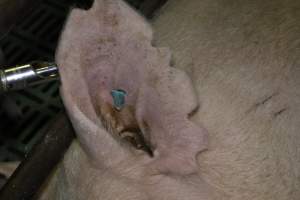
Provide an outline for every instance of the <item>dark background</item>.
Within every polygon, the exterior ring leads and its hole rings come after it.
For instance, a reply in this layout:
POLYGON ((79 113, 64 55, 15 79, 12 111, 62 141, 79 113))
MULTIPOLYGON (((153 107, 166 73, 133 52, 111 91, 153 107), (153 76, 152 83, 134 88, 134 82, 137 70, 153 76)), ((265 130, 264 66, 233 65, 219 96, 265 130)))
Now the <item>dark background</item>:
MULTIPOLYGON (((21 160, 32 147, 43 135, 49 121, 59 113, 63 108, 59 94, 58 87, 58 83, 54 82, 34 87, 21 91, 8 93, 1 97, 2 101, 0 106, 0 161, 10 161, 21 160)), ((50 61, 54 60, 55 51, 60 33, 69 11, 75 5, 82 5, 91 0, 41 0, 40 4, 22 18, 7 35, 0 40, 0 44, 5 56, 5 62, 4 66, 11 66, 19 64, 24 64, 36 60, 43 60, 50 61)), ((164 4, 167 0, 126 0, 130 5, 140 11, 143 15, 149 19, 153 16, 155 10, 164 4)))

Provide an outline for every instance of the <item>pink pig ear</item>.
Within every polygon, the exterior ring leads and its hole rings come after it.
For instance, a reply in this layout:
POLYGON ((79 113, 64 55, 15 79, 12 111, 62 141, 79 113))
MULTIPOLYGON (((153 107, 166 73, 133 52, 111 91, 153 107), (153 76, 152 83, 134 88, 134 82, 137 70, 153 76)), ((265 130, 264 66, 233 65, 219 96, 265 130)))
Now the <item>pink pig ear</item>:
POLYGON ((145 66, 152 66, 146 74, 140 87, 141 89, 138 98, 137 113, 136 115, 141 125, 147 124, 148 136, 151 144, 154 149, 154 153, 156 160, 149 165, 150 170, 153 170, 153 173, 163 173, 186 174, 195 173, 197 170, 196 155, 207 148, 207 131, 203 128, 199 127, 188 119, 189 114, 197 108, 198 102, 191 82, 189 78, 184 72, 170 66, 170 55, 169 50, 164 48, 152 52, 152 57, 151 64, 145 64, 145 66))
POLYGON ((116 112, 110 110, 115 106, 110 92, 115 89, 121 89, 126 91, 125 106, 132 108, 133 112, 131 117, 133 122, 141 132, 154 151, 154 158, 148 158, 148 168, 156 173, 171 173, 184 174, 196 172, 196 154, 206 148, 207 136, 206 131, 188 120, 188 116, 197 106, 197 100, 190 80, 186 74, 179 70, 170 67, 171 54, 167 48, 156 48, 151 45, 152 39, 152 31, 149 25, 133 10, 122 1, 106 0, 97 0, 89 11, 73 10, 66 25, 57 54, 57 62, 60 67, 60 72, 62 79, 62 93, 63 99, 80 141, 88 154, 99 163, 106 166, 115 166, 122 162, 126 162, 135 155, 126 149, 120 140, 116 139, 115 130, 118 126, 120 115, 116 112), (109 124, 108 126, 104 126, 103 119, 109 124))

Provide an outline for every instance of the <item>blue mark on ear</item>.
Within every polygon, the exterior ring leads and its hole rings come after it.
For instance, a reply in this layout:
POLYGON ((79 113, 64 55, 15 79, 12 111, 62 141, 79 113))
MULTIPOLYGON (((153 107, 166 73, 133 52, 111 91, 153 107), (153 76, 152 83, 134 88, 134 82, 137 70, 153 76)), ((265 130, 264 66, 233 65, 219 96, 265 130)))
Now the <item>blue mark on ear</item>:
POLYGON ((113 98, 114 103, 114 107, 118 110, 121 110, 125 104, 125 97, 127 94, 124 90, 118 89, 114 90, 113 91, 112 89, 111 94, 113 98))

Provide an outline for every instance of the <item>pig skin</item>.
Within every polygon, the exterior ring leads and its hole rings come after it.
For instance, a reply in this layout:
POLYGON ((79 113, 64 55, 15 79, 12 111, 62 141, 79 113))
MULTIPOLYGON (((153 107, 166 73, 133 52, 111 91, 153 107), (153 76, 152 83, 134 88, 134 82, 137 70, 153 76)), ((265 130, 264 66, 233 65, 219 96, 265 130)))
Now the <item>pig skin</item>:
MULTIPOLYGON (((140 157, 154 173, 165 173, 186 174, 197 172, 196 161, 196 154, 206 149, 207 138, 205 129, 199 127, 189 121, 187 116, 197 107, 197 101, 188 77, 182 72, 169 66, 170 60, 170 52, 164 48, 155 48, 151 46, 152 36, 152 31, 146 22, 122 1, 96 1, 90 11, 77 10, 73 11, 66 25, 57 54, 57 59, 62 81, 62 93, 63 99, 80 141, 83 145, 85 150, 93 160, 100 166, 110 167, 132 158, 133 154, 121 145, 122 141, 115 140, 107 131, 99 119, 100 115, 105 115, 109 112, 101 113, 96 111, 107 104, 113 104, 110 92, 114 89, 122 89, 127 92, 126 101, 126 106, 131 106, 135 108, 135 116, 141 128, 147 123, 148 137, 154 149, 154 159, 150 158, 146 155, 140 157)), ((113 115, 108 119, 113 121, 113 115)))
POLYGON ((296 200, 300 199, 300 66, 300 2, 296 0, 275 0, 271 1, 259 0, 231 0, 227 1, 219 0, 198 0, 186 1, 174 0, 168 2, 154 20, 155 39, 157 44, 167 46, 172 50, 174 65, 189 74, 201 103, 201 109, 191 118, 195 122, 201 122, 209 131, 209 150, 199 154, 199 161, 201 177, 214 186, 221 189, 228 195, 230 200, 296 200))
POLYGON ((156 48, 152 46, 152 30, 142 17, 122 1, 102 0, 97 0, 89 11, 74 9, 71 13, 62 36, 56 58, 59 68, 62 82, 61 93, 70 118, 77 134, 80 148, 76 142, 71 148, 72 156, 65 156, 64 163, 73 162, 68 169, 59 168, 57 173, 63 176, 67 182, 60 182, 60 178, 54 176, 50 189, 42 194, 41 199, 188 199, 208 199, 212 199, 214 195, 209 195, 210 187, 198 177, 198 170, 196 156, 207 148, 207 130, 189 120, 189 115, 199 106, 191 83, 187 75, 183 72, 170 66, 171 55, 167 48, 156 48), (127 92, 126 105, 134 107, 134 115, 139 125, 153 149, 154 156, 150 157, 147 153, 134 149, 115 136, 112 130, 118 122, 105 106, 113 104, 110 94, 111 89, 121 89, 127 92), (103 122, 103 118, 110 122, 108 129, 103 122), (59 184, 63 189, 57 189, 59 184))
POLYGON ((300 134, 300 98, 299 43, 300 39, 299 30, 300 15, 298 11, 300 5, 299 1, 293 0, 283 1, 279 0, 269 1, 252 0, 248 1, 232 0, 228 1, 218 0, 192 0, 188 1, 172 0, 159 12, 153 21, 155 44, 172 48, 174 66, 185 71, 191 77, 202 106, 191 118, 196 124, 204 124, 209 133, 209 143, 208 150, 198 154, 198 174, 183 175, 183 171, 173 171, 169 174, 150 176, 140 173, 138 177, 133 171, 140 171, 141 165, 128 161, 128 168, 114 166, 104 170, 91 163, 92 159, 80 147, 77 142, 72 145, 63 162, 54 174, 43 194, 44 199, 189 199, 272 200, 298 200, 300 195, 300 134), (127 169, 125 173, 115 173, 127 169))

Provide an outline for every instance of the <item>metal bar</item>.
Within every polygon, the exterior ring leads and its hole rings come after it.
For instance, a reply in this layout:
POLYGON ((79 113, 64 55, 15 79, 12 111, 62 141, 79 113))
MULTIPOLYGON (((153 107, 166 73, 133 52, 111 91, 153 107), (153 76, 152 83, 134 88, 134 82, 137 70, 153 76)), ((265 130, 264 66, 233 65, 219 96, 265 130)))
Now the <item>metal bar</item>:
POLYGON ((74 137, 74 131, 66 115, 64 114, 59 114, 53 124, 49 126, 49 127, 41 141, 36 144, 13 174, 5 185, 0 192, 0 199, 7 200, 33 200, 40 188, 54 168, 60 161, 71 143, 74 137))

